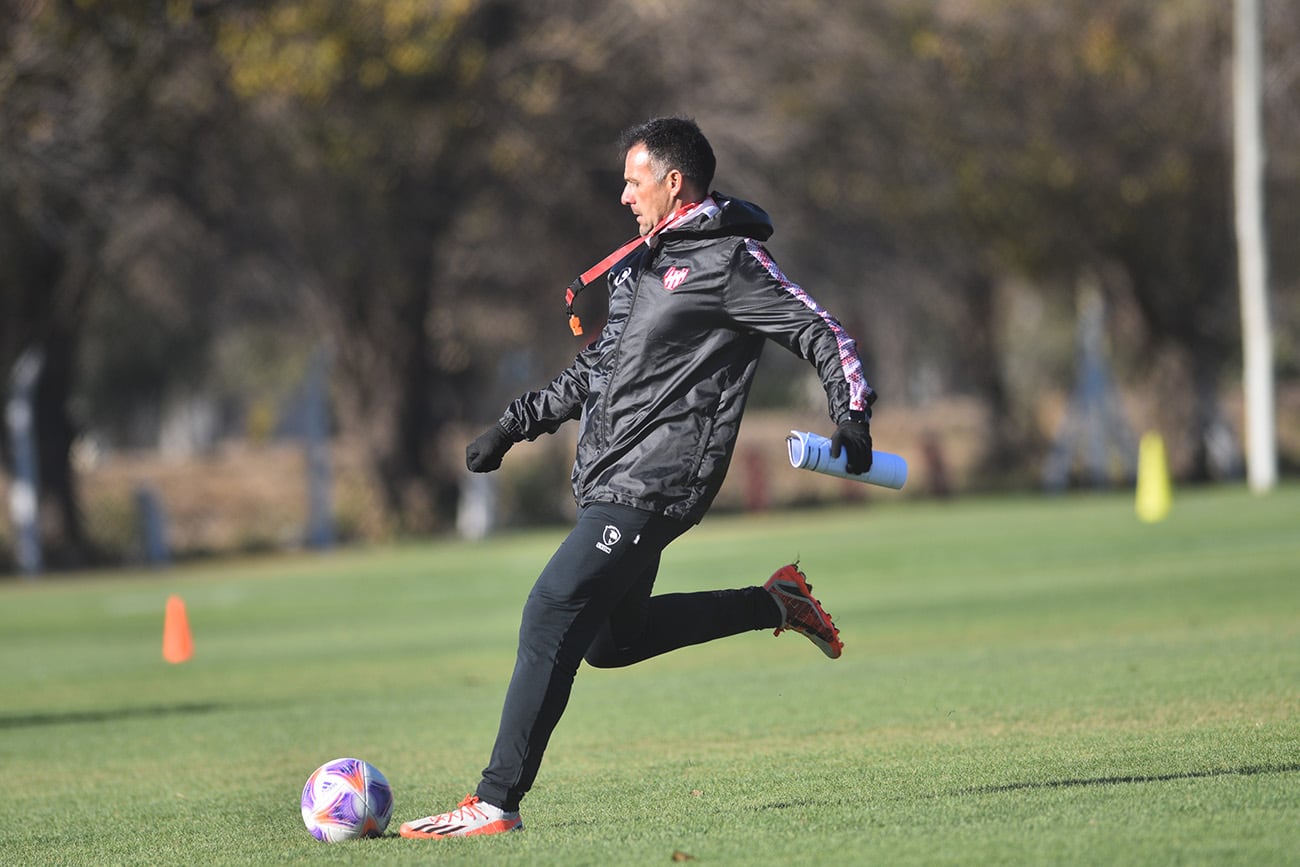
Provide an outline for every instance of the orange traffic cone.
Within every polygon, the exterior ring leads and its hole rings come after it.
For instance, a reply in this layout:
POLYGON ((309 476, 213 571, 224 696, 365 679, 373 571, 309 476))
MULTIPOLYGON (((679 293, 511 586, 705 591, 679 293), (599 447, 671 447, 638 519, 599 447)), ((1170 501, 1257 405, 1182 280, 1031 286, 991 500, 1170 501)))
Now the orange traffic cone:
POLYGON ((184 603, 178 595, 171 595, 167 600, 163 637, 163 657, 167 662, 175 664, 182 663, 190 659, 192 655, 192 639, 184 603))

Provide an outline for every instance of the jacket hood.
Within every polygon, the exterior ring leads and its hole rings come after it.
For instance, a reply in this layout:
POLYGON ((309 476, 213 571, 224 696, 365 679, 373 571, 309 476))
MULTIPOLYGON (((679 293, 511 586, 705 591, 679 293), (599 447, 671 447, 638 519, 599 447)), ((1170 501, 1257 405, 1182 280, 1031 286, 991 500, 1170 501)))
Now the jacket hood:
POLYGON ((713 191, 686 220, 661 232, 659 237, 666 241, 693 238, 742 237, 765 241, 773 234, 774 228, 768 214, 756 204, 713 191))

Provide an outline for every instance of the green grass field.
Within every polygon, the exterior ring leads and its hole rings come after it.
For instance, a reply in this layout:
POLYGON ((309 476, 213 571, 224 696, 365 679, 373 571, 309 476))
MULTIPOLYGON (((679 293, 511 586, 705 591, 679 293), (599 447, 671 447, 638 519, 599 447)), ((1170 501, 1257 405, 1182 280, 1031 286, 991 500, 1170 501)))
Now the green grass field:
POLYGON ((154 864, 419 863, 492 865, 789 864, 1300 864, 1300 488, 1291 486, 1263 499, 1235 490, 1180 491, 1168 521, 1140 525, 1127 495, 897 504, 881 494, 866 508, 711 518, 668 549, 659 586, 667 591, 753 584, 797 556, 844 633, 845 657, 831 663, 800 635, 755 632, 613 672, 584 669, 524 813, 526 832, 478 840, 414 842, 391 837, 326 846, 308 836, 297 813, 300 788, 314 766, 339 755, 363 756, 387 774, 397 797, 393 823, 451 807, 476 783, 494 735, 524 593, 561 536, 560 531, 506 536, 479 545, 450 542, 135 573, 0 584, 0 765, 11 784, 0 846, 3 864, 154 864), (163 609, 169 593, 184 596, 195 641, 194 660, 175 667, 160 660, 163 609))

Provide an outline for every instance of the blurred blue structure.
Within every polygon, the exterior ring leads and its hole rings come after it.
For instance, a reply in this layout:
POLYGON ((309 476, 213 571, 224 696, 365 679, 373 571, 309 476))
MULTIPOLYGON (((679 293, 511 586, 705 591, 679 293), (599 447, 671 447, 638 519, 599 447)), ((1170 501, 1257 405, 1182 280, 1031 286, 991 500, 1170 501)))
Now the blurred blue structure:
POLYGON ((142 485, 135 490, 135 499, 137 514, 139 518, 142 555, 145 562, 152 566, 164 566, 169 564, 171 560, 170 547, 167 538, 165 512, 161 499, 155 489, 142 485))
POLYGON ((332 475, 329 446, 329 375, 333 354, 329 347, 321 346, 316 350, 311 361, 304 386, 304 422, 303 437, 308 487, 308 513, 304 544, 310 549, 325 549, 333 547, 336 541, 332 502, 332 475))
POLYGON ((1058 493, 1066 488, 1077 456, 1081 458, 1081 478, 1093 487, 1104 488, 1113 483, 1115 466, 1121 468, 1125 482, 1132 481, 1136 474, 1136 441, 1120 407, 1104 351, 1104 299, 1096 288, 1088 287, 1080 290, 1077 336, 1077 379, 1069 406, 1044 470, 1043 483, 1046 490, 1058 493))
POLYGON ((10 491, 10 509, 15 532, 17 565, 21 573, 30 578, 38 575, 44 570, 39 527, 39 480, 33 404, 33 393, 44 363, 43 352, 37 348, 29 348, 20 355, 12 371, 5 413, 13 455, 13 478, 10 491))

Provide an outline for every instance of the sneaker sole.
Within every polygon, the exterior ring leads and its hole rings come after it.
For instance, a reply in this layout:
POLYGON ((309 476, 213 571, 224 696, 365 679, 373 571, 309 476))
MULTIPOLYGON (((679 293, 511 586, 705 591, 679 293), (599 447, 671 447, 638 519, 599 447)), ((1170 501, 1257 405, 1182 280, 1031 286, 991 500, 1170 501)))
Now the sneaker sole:
POLYGON ((443 839, 503 833, 523 830, 522 821, 517 820, 513 822, 501 820, 468 831, 447 833, 425 832, 404 825, 399 828, 399 836, 408 839, 443 839))

